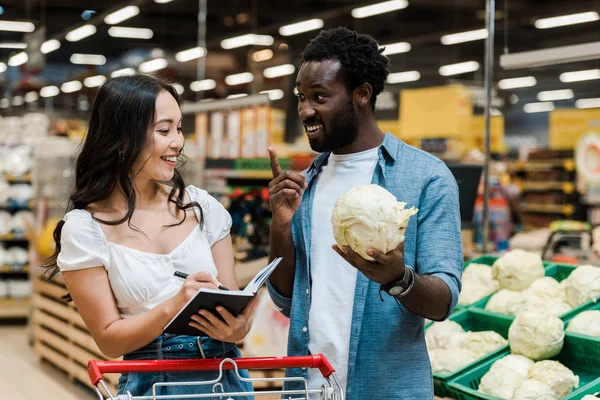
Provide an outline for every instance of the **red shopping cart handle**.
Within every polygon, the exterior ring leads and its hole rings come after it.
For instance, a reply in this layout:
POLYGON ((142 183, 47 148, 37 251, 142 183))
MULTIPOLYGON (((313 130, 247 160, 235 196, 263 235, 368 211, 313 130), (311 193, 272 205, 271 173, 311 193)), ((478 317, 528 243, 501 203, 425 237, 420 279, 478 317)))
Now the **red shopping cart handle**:
MULTIPOLYGON (((218 370, 223 359, 181 359, 177 360, 148 360, 114 361, 90 360, 88 364, 88 373, 92 384, 96 386, 102 378, 102 374, 109 373, 152 372, 166 372, 197 371, 218 370)), ((317 355, 286 357, 237 358, 232 359, 237 365, 239 369, 259 369, 304 368, 318 368, 324 377, 328 377, 336 371, 323 354, 315 354, 317 355)), ((223 370, 233 370, 235 366, 231 363, 223 363, 223 370)))

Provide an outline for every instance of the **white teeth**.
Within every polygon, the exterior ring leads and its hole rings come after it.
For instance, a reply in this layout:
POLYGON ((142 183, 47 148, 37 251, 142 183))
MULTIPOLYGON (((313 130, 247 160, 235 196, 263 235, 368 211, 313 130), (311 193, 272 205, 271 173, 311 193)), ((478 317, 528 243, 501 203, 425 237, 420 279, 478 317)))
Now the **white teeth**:
POLYGON ((322 128, 322 125, 315 125, 313 126, 306 126, 307 131, 309 132, 313 132, 322 128))
POLYGON ((177 157, 162 157, 163 159, 171 162, 175 162, 177 161, 177 157))

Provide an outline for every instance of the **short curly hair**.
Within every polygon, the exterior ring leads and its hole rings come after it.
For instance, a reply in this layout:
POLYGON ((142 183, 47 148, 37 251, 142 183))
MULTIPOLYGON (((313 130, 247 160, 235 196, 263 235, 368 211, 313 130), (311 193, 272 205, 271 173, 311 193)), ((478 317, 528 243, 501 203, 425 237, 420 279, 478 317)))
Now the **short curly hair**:
POLYGON ((379 49, 377 41, 372 37, 366 34, 360 34, 343 27, 321 31, 319 35, 310 41, 302 53, 302 63, 313 61, 319 61, 331 59, 336 60, 341 64, 339 73, 341 78, 345 81, 349 92, 366 82, 372 86, 373 93, 371 97, 371 106, 374 111, 377 96, 383 91, 385 81, 389 73, 389 59, 382 54, 383 49, 379 49))

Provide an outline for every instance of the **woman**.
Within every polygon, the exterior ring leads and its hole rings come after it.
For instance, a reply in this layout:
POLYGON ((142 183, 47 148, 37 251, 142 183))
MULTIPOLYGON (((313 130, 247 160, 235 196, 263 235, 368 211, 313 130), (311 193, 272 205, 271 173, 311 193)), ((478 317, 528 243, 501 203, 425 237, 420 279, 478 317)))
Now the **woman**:
MULTIPOLYGON (((71 297, 101 351, 109 357, 127 359, 221 358, 241 356, 235 344, 248 333, 256 300, 235 318, 225 310, 219 310, 223 319, 201 310, 190 324, 208 335, 195 337, 163 334, 163 328, 200 288, 216 288, 220 285, 237 290, 232 244, 229 233, 231 218, 222 205, 205 191, 192 186, 186 187, 176 167, 183 147, 182 117, 175 88, 152 77, 139 75, 109 79, 98 91, 93 107, 88 132, 77 160, 75 187, 70 199, 74 207, 57 226, 54 233, 56 252, 47 265, 50 278, 60 270, 71 297), (172 275, 177 270, 190 274, 185 281, 172 275)), ((151 395, 153 383, 160 382, 200 381, 217 378, 216 371, 179 373, 123 374, 118 385, 119 395, 128 392, 135 396, 151 395)), ((160 387, 156 394, 168 395, 212 393, 212 386, 180 386, 160 387)), ((230 370, 224 376, 224 391, 249 391, 252 386, 238 381, 230 370)))

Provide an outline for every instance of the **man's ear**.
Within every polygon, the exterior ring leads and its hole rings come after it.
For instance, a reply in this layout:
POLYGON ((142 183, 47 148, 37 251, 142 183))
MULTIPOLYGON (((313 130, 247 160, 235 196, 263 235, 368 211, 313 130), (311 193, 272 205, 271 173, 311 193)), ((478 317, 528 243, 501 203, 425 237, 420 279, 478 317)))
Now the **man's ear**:
POLYGON ((357 105, 361 108, 365 107, 370 106, 370 101, 372 94, 372 86, 368 83, 364 83, 357 87, 354 91, 354 99, 357 105))

